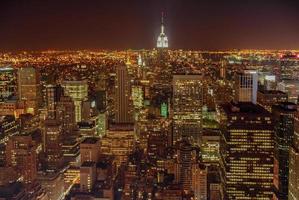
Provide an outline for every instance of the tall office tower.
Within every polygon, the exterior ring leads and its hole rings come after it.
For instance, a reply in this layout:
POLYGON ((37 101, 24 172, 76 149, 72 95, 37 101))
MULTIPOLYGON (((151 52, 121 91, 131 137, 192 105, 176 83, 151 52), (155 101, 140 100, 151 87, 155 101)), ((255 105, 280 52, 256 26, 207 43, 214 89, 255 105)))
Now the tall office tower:
POLYGON ((75 114, 75 106, 73 101, 71 97, 67 96, 61 96, 59 101, 57 102, 56 111, 56 116, 57 118, 62 124, 63 131, 64 135, 69 134, 70 134, 75 127, 76 127, 75 114))
POLYGON ((18 90, 19 100, 21 100, 25 102, 26 108, 26 112, 33 114, 35 114, 37 111, 41 102, 40 78, 38 71, 35 68, 31 67, 27 67, 29 68, 20 68, 18 71, 18 90))
POLYGON ((173 78, 173 127, 174 125, 173 132, 173 144, 183 138, 186 138, 197 143, 199 142, 202 125, 202 106, 203 92, 202 79, 201 75, 174 75, 173 78))
POLYGON ((294 116, 297 111, 297 105, 293 103, 286 102, 276 106, 273 106, 273 113, 275 125, 275 140, 274 163, 274 178, 275 194, 278 199, 283 200, 288 200, 288 191, 289 157, 289 149, 292 144, 294 135, 294 116))
POLYGON ((256 71, 249 70, 245 70, 243 73, 239 73, 236 75, 235 86, 234 84, 235 94, 235 101, 238 102, 251 102, 255 104, 256 104, 257 100, 258 79, 258 75, 256 71))
POLYGON ((133 119, 131 107, 132 103, 131 102, 131 96, 130 81, 126 66, 124 65, 119 65, 121 66, 117 66, 116 73, 116 85, 115 90, 116 100, 115 98, 116 103, 115 107, 116 123, 129 123, 133 121, 133 119))
POLYGON ((82 143, 80 145, 81 163, 83 164, 86 161, 98 162, 99 158, 99 149, 100 151, 99 139, 91 137, 89 137, 82 141, 82 143))
POLYGON ((283 102, 287 102, 288 100, 288 95, 285 93, 281 91, 277 90, 258 90, 257 99, 257 104, 261 105, 263 107, 270 112, 272 112, 272 106, 283 102))
POLYGON ((57 85, 47 85, 46 88, 46 101, 48 116, 46 116, 50 119, 55 119, 56 117, 56 112, 57 104, 60 100, 60 98, 63 94, 63 88, 61 86, 57 85))
POLYGON ((168 48, 168 39, 164 31, 164 15, 162 12, 161 21, 161 31, 159 37, 158 35, 157 44, 157 48, 168 48))
POLYGON ((52 119, 46 119, 45 122, 45 129, 44 138, 45 136, 44 143, 44 149, 46 157, 46 164, 47 170, 55 171, 59 170, 62 166, 63 157, 62 144, 62 125, 58 120, 52 119))
POLYGON ((12 167, 17 171, 18 175, 23 182, 27 183, 31 183, 36 179, 37 175, 37 147, 31 136, 31 135, 26 134, 28 135, 16 135, 11 137, 8 142, 6 148, 6 164, 8 167, 12 167))
POLYGON ((273 191, 274 141, 274 128, 271 114, 263 108, 261 106, 250 103, 239 102, 231 104, 229 103, 222 105, 221 122, 222 135, 221 144, 221 168, 223 192, 225 193, 226 199, 272 199, 273 191))
POLYGON ((12 98, 17 96, 17 77, 16 70, 10 67, 5 67, 0 69, 0 101, 4 101, 12 98))
POLYGON ((225 61, 221 61, 220 72, 220 78, 222 79, 226 79, 226 70, 225 61))
POLYGON ((75 106, 75 116, 76 122, 80 122, 82 119, 81 114, 82 116, 82 102, 87 98, 88 94, 88 83, 85 81, 65 81, 63 84, 65 95, 70 96, 74 102, 75 106))
POLYGON ((299 198, 299 110, 298 110, 294 118, 294 138, 293 143, 291 146, 289 154, 290 154, 289 159, 289 174, 288 193, 288 199, 291 200, 298 200, 299 198))

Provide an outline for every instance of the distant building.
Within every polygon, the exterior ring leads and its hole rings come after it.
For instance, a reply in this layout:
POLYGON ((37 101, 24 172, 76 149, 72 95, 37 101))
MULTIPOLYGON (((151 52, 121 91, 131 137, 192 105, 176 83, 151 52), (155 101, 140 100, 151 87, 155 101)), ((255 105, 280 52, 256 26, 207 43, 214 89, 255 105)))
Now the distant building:
POLYGON ((0 101, 4 101, 17 97, 17 71, 14 69, 10 67, 3 67, 5 68, 0 68, 0 101))
POLYGON ((59 170, 62 166, 63 162, 62 139, 62 125, 59 121, 51 119, 46 119, 45 122, 45 131, 44 135, 45 135, 44 147, 46 158, 46 169, 51 171, 55 171, 59 170))
POLYGON ((235 101, 238 102, 251 102, 255 104, 256 104, 257 100, 258 79, 258 75, 256 71, 248 70, 246 70, 242 73, 238 73, 236 76, 234 88, 235 90, 235 101))
POLYGON ((28 113, 35 114, 37 111, 40 105, 41 101, 40 77, 38 72, 35 68, 31 67, 25 67, 27 68, 22 68, 18 69, 18 90, 19 100, 21 100, 25 102, 26 108, 26 112, 28 113))
POLYGON ((51 119, 56 119, 56 113, 57 105, 60 100, 60 99, 63 94, 63 88, 59 85, 46 85, 46 103, 48 114, 48 118, 51 119))
POLYGON ((299 80, 282 80, 282 81, 278 83, 278 89, 288 94, 288 101, 290 102, 297 103, 299 94, 299 80))
POLYGON ((56 110, 55 108, 56 115, 56 119, 63 123, 62 124, 64 138, 67 138, 77 126, 75 117, 75 106, 74 102, 71 97, 65 96, 61 96, 58 102, 56 102, 56 110))

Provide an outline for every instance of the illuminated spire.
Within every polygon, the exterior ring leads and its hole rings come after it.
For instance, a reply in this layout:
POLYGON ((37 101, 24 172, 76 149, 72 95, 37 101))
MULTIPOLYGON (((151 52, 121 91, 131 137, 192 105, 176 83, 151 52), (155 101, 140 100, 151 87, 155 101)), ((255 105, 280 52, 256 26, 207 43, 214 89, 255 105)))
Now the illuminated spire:
POLYGON ((164 14, 162 11, 161 16, 161 33, 165 34, 164 33, 164 14))
POLYGON ((164 22, 164 14, 162 11, 161 16, 161 32, 159 36, 158 35, 157 44, 157 48, 168 48, 168 39, 165 33, 164 22))

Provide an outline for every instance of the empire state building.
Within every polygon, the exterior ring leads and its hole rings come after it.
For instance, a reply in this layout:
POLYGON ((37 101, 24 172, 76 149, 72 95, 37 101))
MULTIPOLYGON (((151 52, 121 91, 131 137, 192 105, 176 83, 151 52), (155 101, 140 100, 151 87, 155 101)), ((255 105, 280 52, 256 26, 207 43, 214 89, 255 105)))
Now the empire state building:
POLYGON ((157 48, 168 48, 168 39, 164 31, 164 17, 162 12, 161 23, 161 32, 159 36, 158 35, 157 44, 157 48))

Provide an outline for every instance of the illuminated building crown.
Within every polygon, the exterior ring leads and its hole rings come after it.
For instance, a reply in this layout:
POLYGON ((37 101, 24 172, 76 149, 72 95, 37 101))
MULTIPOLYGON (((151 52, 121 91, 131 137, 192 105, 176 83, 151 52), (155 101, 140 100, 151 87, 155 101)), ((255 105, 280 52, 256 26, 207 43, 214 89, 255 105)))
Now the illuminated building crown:
POLYGON ((158 35, 157 44, 157 48, 168 48, 168 39, 164 31, 164 18, 163 13, 162 11, 161 24, 161 32, 159 36, 158 35))

